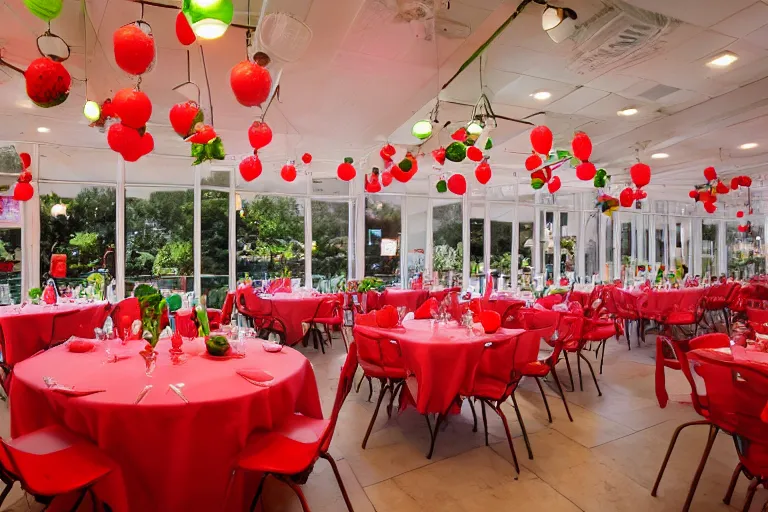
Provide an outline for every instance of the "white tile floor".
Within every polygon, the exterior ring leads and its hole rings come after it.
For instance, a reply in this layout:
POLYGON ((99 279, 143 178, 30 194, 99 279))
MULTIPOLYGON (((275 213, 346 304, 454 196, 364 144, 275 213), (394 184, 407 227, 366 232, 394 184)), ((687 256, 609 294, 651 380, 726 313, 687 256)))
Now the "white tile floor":
MULTIPOLYGON (((679 511, 704 446, 707 428, 693 426, 681 435, 656 498, 649 494, 674 427, 697 416, 689 404, 676 403, 689 400, 689 387, 679 372, 667 371, 667 385, 672 401, 666 409, 659 409, 654 392, 653 336, 646 346, 628 351, 625 343, 609 342, 603 375, 598 378, 604 396, 599 397, 585 368, 584 391, 566 392, 575 422, 569 422, 560 399, 548 389, 554 422, 550 425, 535 382, 526 382, 517 394, 535 457, 529 461, 512 406, 506 408, 522 473, 517 481, 500 420, 493 413, 489 414, 490 446, 485 447, 482 432, 472 433, 472 418, 468 408, 448 422, 439 436, 433 460, 424 457, 430 442, 424 419, 411 409, 389 420, 382 410, 365 451, 360 445, 375 404, 367 402, 367 384, 356 395, 353 390, 342 411, 331 449, 338 464, 356 512, 410 512, 433 510, 442 512, 517 511, 575 512, 580 511, 679 511)), ((721 502, 737 460, 731 438, 722 433, 718 438, 700 482, 691 510, 695 512, 742 510, 747 480, 742 477, 729 507, 721 502)), ((313 512, 342 512, 346 509, 329 466, 320 460, 304 489, 313 512)), ((325 412, 330 412, 344 355, 343 345, 339 339, 325 356, 310 348, 302 349, 313 363, 325 412)), ((266 511, 275 512, 301 511, 300 505, 290 490, 272 479, 267 485, 265 497, 266 511)), ((9 498, 6 509, 16 512, 42 510, 16 490, 9 498)), ((768 498, 768 492, 762 489, 757 493, 750 512, 760 511, 768 498)), ((0 405, 0 434, 8 435, 8 411, 0 405)), ((560 380, 567 380, 565 366, 561 364, 560 380)))

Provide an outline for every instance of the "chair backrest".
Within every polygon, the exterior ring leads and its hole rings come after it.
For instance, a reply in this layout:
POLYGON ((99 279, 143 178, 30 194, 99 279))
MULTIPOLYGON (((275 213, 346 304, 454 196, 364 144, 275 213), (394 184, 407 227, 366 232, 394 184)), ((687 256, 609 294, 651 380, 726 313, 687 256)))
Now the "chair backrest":
POLYGON ((753 308, 747 308, 746 310, 749 326, 758 333, 763 334, 768 334, 768 310, 764 310, 753 308))
POLYGON ((141 312, 138 299, 134 297, 130 297, 122 300, 112 309, 111 316, 113 321, 113 325, 116 330, 116 334, 122 337, 125 332, 130 332, 133 321, 141 319, 141 312))
POLYGON ((235 296, 235 292, 227 292, 222 308, 220 321, 221 325, 228 325, 231 323, 231 319, 234 305, 235 296))
POLYGON ((363 333, 357 324, 353 330, 354 339, 357 345, 358 356, 359 360, 374 365, 381 367, 404 369, 404 360, 400 349, 399 344, 388 338, 376 336, 370 336, 363 333))
POLYGON ((335 297, 328 297, 319 302, 314 314, 313 319, 318 318, 332 318, 339 317, 342 311, 341 304, 338 298, 334 296, 335 297))
POLYGON ((354 378, 358 365, 358 359, 356 342, 352 341, 349 346, 349 349, 344 363, 342 367, 333 408, 330 419, 330 423, 322 443, 320 448, 326 453, 330 445, 341 408, 353 386, 354 378))

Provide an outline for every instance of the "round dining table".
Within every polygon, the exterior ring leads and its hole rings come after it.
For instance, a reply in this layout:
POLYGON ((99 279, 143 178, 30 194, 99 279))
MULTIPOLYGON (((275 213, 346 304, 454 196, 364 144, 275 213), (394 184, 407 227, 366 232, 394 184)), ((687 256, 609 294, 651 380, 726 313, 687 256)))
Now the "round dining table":
POLYGON ((308 321, 314 317, 320 304, 327 299, 338 299, 338 295, 297 296, 277 294, 267 299, 272 303, 272 315, 284 323, 286 334, 286 344, 292 346, 302 341, 304 334, 302 323, 308 321))
POLYGON ((390 329, 359 325, 354 328, 364 335, 376 338, 385 338, 397 341, 401 349, 407 372, 415 376, 416 390, 410 381, 408 387, 417 409, 422 414, 446 414, 452 406, 461 391, 471 389, 475 374, 486 343, 499 343, 507 341, 525 332, 523 329, 501 329, 492 334, 483 333, 481 325, 475 324, 473 332, 469 333, 467 328, 452 320, 445 324, 431 320, 405 320, 402 326, 390 329))
POLYGON ((0 327, 2 356, 5 363, 12 366, 49 347, 52 343, 65 340, 71 336, 80 336, 93 337, 95 327, 102 327, 112 307, 108 301, 78 303, 74 302, 61 302, 53 305, 25 303, 21 305, 0 306, 0 327))
POLYGON ((144 342, 136 340, 123 345, 120 341, 98 342, 93 350, 83 353, 71 352, 65 344, 30 358, 16 366, 10 394, 12 436, 19 436, 53 424, 59 424, 93 442, 121 467, 121 482, 108 477, 94 489, 97 495, 115 511, 173 511, 198 512, 243 510, 255 488, 239 473, 228 493, 227 488, 234 462, 250 434, 257 430, 270 430, 294 412, 317 418, 323 417, 315 378, 311 364, 302 354, 286 346, 278 354, 264 351, 259 340, 246 340, 245 358, 211 357, 205 350, 203 340, 198 338, 185 341, 180 363, 172 362, 167 338, 159 341, 156 367, 151 376, 146 376, 146 363, 140 355, 144 342), (75 396, 46 384, 44 377, 59 384, 85 396, 75 396), (110 343, 110 353, 117 362, 107 362, 104 343, 110 343), (241 376, 255 373, 261 376, 256 383, 241 376))

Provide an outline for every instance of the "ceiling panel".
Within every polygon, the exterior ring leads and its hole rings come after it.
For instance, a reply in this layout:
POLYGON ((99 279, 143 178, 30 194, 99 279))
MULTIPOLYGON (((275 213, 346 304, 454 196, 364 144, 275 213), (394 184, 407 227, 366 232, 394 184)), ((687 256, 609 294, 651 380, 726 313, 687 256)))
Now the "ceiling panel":
POLYGON ((673 17, 691 24, 703 27, 709 27, 756 3, 756 0, 654 0, 626 0, 631 4, 641 8, 673 17))
POLYGON ((585 87, 580 87, 571 93, 560 99, 552 103, 548 106, 548 110, 559 113, 566 114, 573 114, 605 97, 611 93, 585 87))
POLYGON ((768 24, 768 5, 761 2, 755 2, 755 3, 741 11, 718 23, 712 26, 712 29, 723 34, 739 38, 743 37, 767 24, 768 24))

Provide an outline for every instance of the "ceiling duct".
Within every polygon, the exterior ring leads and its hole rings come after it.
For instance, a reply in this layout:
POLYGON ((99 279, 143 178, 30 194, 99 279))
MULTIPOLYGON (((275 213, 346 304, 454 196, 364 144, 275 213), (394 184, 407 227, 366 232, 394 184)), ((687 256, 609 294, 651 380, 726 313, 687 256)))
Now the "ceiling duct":
POLYGON ((650 57, 666 45, 669 35, 681 25, 680 21, 660 14, 637 8, 619 0, 613 0, 594 16, 579 26, 572 37, 576 43, 573 59, 567 67, 570 71, 581 74, 590 74, 598 71, 603 73, 630 64, 634 65, 641 61, 650 57))

